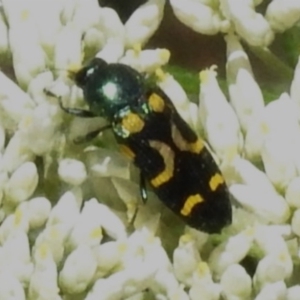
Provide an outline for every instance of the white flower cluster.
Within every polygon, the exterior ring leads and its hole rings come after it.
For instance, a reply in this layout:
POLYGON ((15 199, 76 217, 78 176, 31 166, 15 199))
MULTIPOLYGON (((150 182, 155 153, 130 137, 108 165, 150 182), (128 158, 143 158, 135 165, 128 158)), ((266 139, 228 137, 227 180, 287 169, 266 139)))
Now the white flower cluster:
MULTIPOLYGON (((174 78, 159 68, 169 61, 169 53, 167 49, 140 50, 157 29, 163 17, 164 0, 149 0, 135 10, 124 25, 113 9, 99 6, 97 0, 63 0, 59 1, 1 0, 0 5, 0 187, 0 300, 52 300, 67 299, 108 300, 127 299, 256 300, 300 300, 300 281, 295 262, 299 261, 300 249, 300 114, 300 59, 290 90, 266 106, 259 86, 255 81, 247 55, 239 42, 237 35, 252 45, 265 46, 270 44, 276 32, 281 32, 297 24, 300 18, 300 2, 296 0, 273 0, 268 6, 265 17, 254 10, 262 1, 258 0, 170 0, 176 16, 184 23, 200 33, 213 34, 220 32, 226 33, 227 53, 227 74, 230 103, 218 85, 215 66, 200 73, 201 86, 198 105, 190 102, 184 90, 174 78), (83 53, 88 57, 98 56, 109 62, 119 62, 127 64, 141 72, 155 72, 158 84, 171 99, 181 115, 196 132, 204 134, 223 172, 234 200, 232 224, 217 238, 187 227, 182 235, 182 224, 149 192, 147 205, 140 207, 132 229, 129 221, 134 216, 139 198, 138 187, 130 163, 116 151, 97 146, 73 145, 72 140, 98 128, 103 120, 70 119, 59 107, 57 99, 46 96, 44 90, 49 88, 61 95, 67 106, 81 107, 83 101, 80 91, 66 80, 66 70, 75 70, 82 65, 83 53), (245 261, 254 259, 254 271, 245 261), (257 166, 258 161, 264 165, 260 170, 257 166), (55 69, 55 75, 48 69, 55 69)), ((101 138, 107 146, 115 147, 110 133, 104 133, 101 138)))
POLYGON ((180 0, 170 0, 174 13, 179 20, 195 31, 204 34, 213 35, 219 32, 226 33, 230 33, 234 32, 242 38, 249 44, 253 46, 259 46, 264 47, 269 45, 273 41, 274 37, 277 32, 282 32, 292 27, 298 23, 300 19, 300 4, 298 0, 274 0, 270 1, 256 0, 188 0, 184 1, 180 0), (256 11, 256 7, 263 2, 269 2, 264 15, 256 11))

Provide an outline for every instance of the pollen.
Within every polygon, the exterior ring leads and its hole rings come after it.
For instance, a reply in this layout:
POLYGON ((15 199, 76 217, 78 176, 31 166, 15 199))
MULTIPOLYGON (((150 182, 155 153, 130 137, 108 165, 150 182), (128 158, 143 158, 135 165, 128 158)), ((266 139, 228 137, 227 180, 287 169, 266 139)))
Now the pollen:
POLYGON ((191 212, 195 205, 199 204, 197 203, 202 203, 204 200, 200 194, 195 194, 197 195, 192 195, 187 198, 185 202, 183 207, 180 212, 183 216, 188 216, 191 212))
POLYGON ((220 185, 224 183, 224 179, 222 175, 218 173, 217 173, 213 176, 212 176, 209 182, 210 189, 213 191, 215 191, 218 187, 220 185))
POLYGON ((101 227, 96 227, 98 228, 93 229, 90 234, 91 239, 92 238, 97 238, 95 239, 100 238, 102 237, 102 231, 101 227))

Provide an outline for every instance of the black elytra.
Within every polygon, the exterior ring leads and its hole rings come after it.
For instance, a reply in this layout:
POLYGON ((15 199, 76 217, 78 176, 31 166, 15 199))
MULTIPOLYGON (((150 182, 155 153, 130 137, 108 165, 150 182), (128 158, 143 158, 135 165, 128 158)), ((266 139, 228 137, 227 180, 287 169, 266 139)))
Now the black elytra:
MULTIPOLYGON (((189 226, 208 233, 218 233, 227 225, 231 223, 232 211, 228 189, 224 179, 216 163, 202 141, 184 120, 180 116, 169 98, 156 84, 148 83, 144 76, 129 66, 118 63, 107 63, 99 58, 95 58, 75 74, 74 81, 83 91, 84 98, 89 107, 89 111, 65 107, 61 104, 62 109, 69 113, 81 117, 101 116, 107 119, 109 125, 104 128, 99 128, 99 132, 111 127, 123 153, 132 159, 135 165, 140 169, 141 179, 141 199, 146 200, 145 180, 149 183, 160 200, 189 226)), ((93 132, 90 136, 95 137, 97 132, 93 132)))

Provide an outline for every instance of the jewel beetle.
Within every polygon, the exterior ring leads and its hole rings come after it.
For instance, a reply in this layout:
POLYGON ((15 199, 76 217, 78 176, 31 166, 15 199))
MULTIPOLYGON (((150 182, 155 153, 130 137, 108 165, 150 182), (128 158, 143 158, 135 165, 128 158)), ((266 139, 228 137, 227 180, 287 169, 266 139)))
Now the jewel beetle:
POLYGON ((107 63, 99 58, 94 58, 74 75, 74 80, 77 86, 83 90, 84 99, 88 105, 89 110, 64 107, 60 101, 61 108, 66 112, 81 117, 104 117, 108 121, 108 125, 89 134, 89 138, 96 137, 102 130, 112 129, 121 150, 132 159, 134 163, 140 170, 140 186, 142 199, 146 201, 147 196, 145 186, 147 181, 160 200, 189 226, 208 233, 219 233, 224 226, 231 224, 232 211, 228 189, 224 179, 215 161, 203 142, 190 127, 180 116, 169 97, 154 83, 149 84, 144 76, 129 66, 118 63, 107 63))

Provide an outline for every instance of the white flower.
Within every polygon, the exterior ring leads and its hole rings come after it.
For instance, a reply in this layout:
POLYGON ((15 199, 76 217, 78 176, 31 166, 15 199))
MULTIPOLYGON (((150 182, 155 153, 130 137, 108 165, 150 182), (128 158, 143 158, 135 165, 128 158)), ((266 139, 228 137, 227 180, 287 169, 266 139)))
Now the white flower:
POLYGON ((4 151, 3 158, 2 157, 3 164, 1 169, 10 173, 12 173, 24 163, 30 161, 32 161, 35 157, 34 153, 28 148, 26 141, 23 140, 21 134, 18 130, 9 141, 9 142, 4 151))
POLYGON ((19 207, 20 210, 28 214, 29 223, 30 229, 35 229, 44 226, 50 214, 51 208, 51 204, 49 200, 47 198, 43 197, 35 197, 37 198, 33 198, 26 202, 21 203, 19 207))
POLYGON ((100 243, 103 237, 101 227, 101 217, 99 213, 98 203, 96 199, 91 199, 93 200, 86 201, 80 214, 76 220, 73 228, 70 234, 66 243, 69 252, 75 249, 81 245, 94 246, 100 243))
POLYGON ((220 298, 221 288, 219 285, 213 282, 209 267, 206 263, 202 262, 200 262, 197 267, 193 275, 193 278, 191 287, 189 293, 191 300, 199 300, 203 299, 210 300, 217 300, 220 298))
POLYGON ((291 222, 293 232, 298 236, 300 236, 300 209, 297 209, 293 214, 293 216, 291 222))
POLYGON ((133 68, 142 73, 145 72, 150 73, 154 71, 167 63, 168 63, 170 56, 170 52, 166 49, 145 50, 135 49, 130 49, 125 52, 125 55, 121 58, 119 62, 129 65, 133 68))
POLYGON ((37 249, 34 255, 34 270, 30 280, 28 293, 29 299, 46 300, 61 300, 61 297, 59 295, 59 289, 57 283, 57 268, 50 251, 47 245, 41 244, 37 249))
POLYGON ((270 25, 274 31, 282 32, 290 28, 296 24, 300 19, 300 5, 299 1, 295 0, 273 0, 268 6, 266 12, 266 18, 270 25))
POLYGON ((265 18, 254 10, 254 6, 252 0, 220 0, 221 5, 220 7, 223 14, 232 21, 234 25, 235 31, 247 41, 250 45, 257 46, 268 46, 272 42, 274 38, 274 34, 265 18))
POLYGON ((35 164, 31 162, 26 162, 19 167, 11 176, 8 181, 5 187, 5 205, 11 206, 15 206, 22 202, 26 200, 32 195, 36 188, 38 183, 38 174, 37 169, 35 164))
POLYGON ((247 254, 251 247, 253 242, 254 234, 253 229, 249 228, 236 235, 231 237, 226 241, 221 244, 213 250, 209 257, 208 262, 210 268, 216 277, 219 278, 230 265, 240 262, 247 254))
POLYGON ((0 280, 1 284, 0 295, 0 300, 8 300, 12 299, 25 300, 25 294, 24 289, 22 285, 19 280, 18 280, 12 275, 5 273, 0 273, 0 280))
POLYGON ((264 101, 262 93, 252 74, 252 69, 247 54, 243 49, 237 37, 229 33, 225 38, 227 45, 227 61, 226 68, 230 99, 232 105, 235 110, 242 128, 246 133, 249 126, 257 115, 261 112, 264 106, 264 101))
POLYGON ((65 159, 61 160, 59 164, 58 173, 61 179, 66 182, 73 185, 80 185, 86 180, 87 176, 86 168, 82 162, 78 160, 65 158, 65 159))
POLYGON ((254 285, 256 290, 260 290, 269 283, 277 282, 283 280, 288 280, 292 274, 293 270, 293 266, 290 255, 287 253, 280 253, 277 257, 277 255, 270 254, 266 256, 260 260, 255 272, 253 280, 254 285))
POLYGON ((229 161, 239 154, 243 145, 243 138, 240 129, 240 125, 232 107, 229 104, 220 88, 216 79, 217 74, 213 66, 211 68, 200 73, 201 87, 199 97, 200 104, 199 105, 199 117, 209 142, 213 149, 221 160, 229 161))
POLYGON ((207 3, 201 3, 204 1, 190 0, 183 2, 179 0, 170 0, 174 13, 179 20, 187 26, 191 28, 195 31, 204 34, 208 34, 212 35, 217 33, 221 30, 228 29, 230 23, 222 20, 222 15, 221 17, 220 12, 215 9, 207 3))
POLYGON ((298 62, 295 68, 294 72, 294 76, 291 84, 290 91, 290 95, 291 99, 295 101, 297 104, 297 109, 298 115, 299 117, 300 105, 300 90, 299 86, 300 78, 300 55, 298 58, 298 62))
POLYGON ((287 290, 286 299, 289 300, 297 300, 297 297, 299 297, 300 289, 300 285, 294 285, 296 286, 289 287, 287 290))
POLYGON ((56 204, 51 211, 45 227, 49 227, 53 225, 62 224, 70 231, 73 227, 74 224, 78 217, 80 212, 80 208, 82 201, 82 194, 78 190, 74 189, 71 191, 69 191, 62 195, 56 204))
POLYGON ((277 281, 279 282, 269 284, 264 287, 255 298, 255 300, 281 300, 285 299, 286 291, 286 284, 282 281, 277 281))
POLYGON ((192 283, 192 273, 196 270, 197 266, 200 261, 200 256, 195 244, 195 242, 191 236, 187 235, 184 235, 180 238, 178 247, 174 249, 173 256, 173 263, 174 273, 177 279, 181 282, 190 287, 192 283))
POLYGON ((252 287, 252 282, 251 278, 243 267, 237 264, 232 264, 234 265, 229 266, 223 274, 220 282, 223 292, 225 295, 226 299, 251 299, 252 287))
POLYGON ((285 198, 288 204, 293 208, 300 208, 300 177, 297 177, 290 181, 290 182, 285 192, 285 198))
POLYGON ((0 241, 2 244, 6 241, 9 236, 13 235, 15 232, 22 231, 27 233, 29 229, 29 221, 28 214, 23 212, 22 211, 22 210, 17 208, 14 213, 8 216, 2 223, 0 229, 0 241))
POLYGON ((165 3, 165 0, 149 0, 142 5, 132 14, 128 20, 125 25, 126 47, 132 47, 137 44, 145 44, 155 31, 158 27, 162 19, 163 15, 163 11, 165 3))
POLYGON ((112 242, 107 242, 93 247, 93 254, 95 257, 97 261, 96 266, 97 264, 97 269, 96 271, 95 278, 100 278, 104 277, 115 269, 115 267, 119 265, 120 264, 124 254, 126 253, 127 249, 127 245, 125 241, 110 241, 112 242))
POLYGON ((62 290, 63 291, 69 294, 75 294, 79 293, 84 292, 89 284, 91 284, 92 279, 96 271, 97 266, 95 257, 93 255, 92 251, 89 246, 81 245, 77 248, 67 257, 59 276, 59 284, 62 290))

